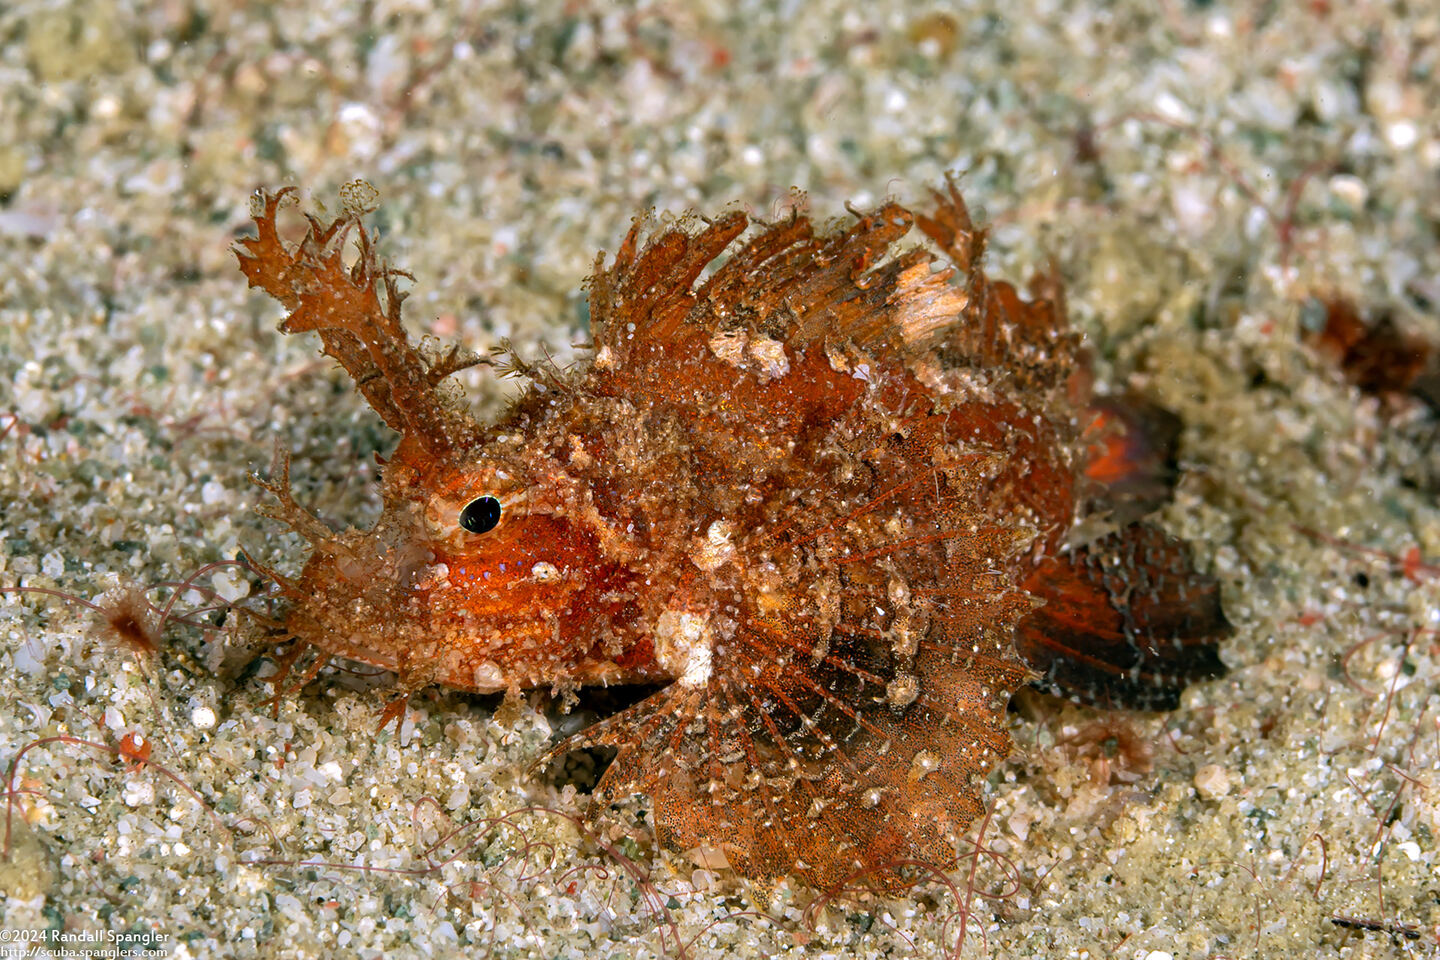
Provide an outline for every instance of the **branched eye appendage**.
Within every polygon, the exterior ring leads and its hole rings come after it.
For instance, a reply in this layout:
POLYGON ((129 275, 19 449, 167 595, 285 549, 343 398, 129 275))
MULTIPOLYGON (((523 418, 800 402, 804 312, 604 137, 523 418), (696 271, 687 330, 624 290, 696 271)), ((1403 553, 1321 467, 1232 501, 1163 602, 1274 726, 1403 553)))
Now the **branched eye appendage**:
POLYGON ((437 457, 476 442, 481 429, 468 414, 445 403, 436 388, 445 377, 483 361, 478 356, 454 349, 432 363, 410 344, 401 324, 401 308, 406 295, 397 288, 395 278, 411 276, 384 264, 377 255, 372 238, 356 212, 323 223, 308 213, 309 230, 294 247, 280 240, 275 220, 281 205, 294 195, 293 187, 273 192, 259 191, 253 200, 258 236, 240 240, 236 251, 240 266, 252 286, 263 289, 291 311, 281 327, 285 333, 318 332, 324 352, 342 364, 371 405, 387 424, 437 457), (352 266, 345 267, 347 241, 353 240, 359 254, 352 266))

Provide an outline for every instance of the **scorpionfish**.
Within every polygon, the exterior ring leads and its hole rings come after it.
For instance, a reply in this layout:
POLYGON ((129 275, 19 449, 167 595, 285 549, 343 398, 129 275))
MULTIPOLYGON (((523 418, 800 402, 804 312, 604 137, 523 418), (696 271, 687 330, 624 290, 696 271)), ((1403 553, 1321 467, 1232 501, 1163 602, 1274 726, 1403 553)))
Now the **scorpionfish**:
MULTIPOLYGON (((275 575, 288 610, 275 640, 291 642, 277 690, 303 650, 314 651, 307 680, 333 655, 395 671, 403 694, 434 684, 476 692, 648 683, 658 690, 556 747, 610 746, 618 752, 595 790, 601 800, 645 794, 659 840, 672 848, 720 851, 736 873, 765 884, 790 875, 827 890, 856 881, 896 889, 908 864, 954 865, 957 838, 982 811, 984 778, 1011 750, 1006 713, 1012 692, 1028 683, 1092 704, 1168 710, 1188 683, 1222 674, 1217 644, 1228 632, 1216 581, 1195 571, 1186 545, 1106 501, 1145 460, 1140 421, 1088 398, 1080 337, 1067 328, 1058 280, 1041 275, 1026 296, 980 269, 984 241, 952 180, 921 214, 891 201, 830 229, 799 213, 753 228, 742 211, 658 228, 638 220, 609 264, 602 253, 588 284, 593 352, 581 370, 531 369, 531 385, 496 423, 480 423, 441 381, 481 357, 413 346, 401 325, 403 293, 356 209, 329 220, 313 216, 298 246, 280 239, 275 217, 290 190, 257 193, 252 212, 259 233, 236 248, 245 276, 288 310, 282 332, 313 332, 400 441, 383 468, 383 512, 371 530, 336 533, 294 502, 281 456, 266 486, 279 501, 268 508, 312 545, 298 579, 275 575), (1097 532, 1074 543, 1081 519, 1097 532), (925 238, 900 246, 915 225, 925 238)), ((384 715, 403 717, 403 696, 384 715)))

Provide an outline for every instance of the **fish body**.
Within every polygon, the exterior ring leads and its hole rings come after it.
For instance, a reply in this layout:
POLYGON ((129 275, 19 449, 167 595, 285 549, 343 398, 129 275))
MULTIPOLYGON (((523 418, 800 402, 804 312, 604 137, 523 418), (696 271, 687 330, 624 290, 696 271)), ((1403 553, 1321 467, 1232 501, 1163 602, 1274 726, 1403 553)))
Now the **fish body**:
MULTIPOLYGON (((1010 750, 1005 708, 1014 689, 1030 681, 1094 703, 1171 707, 1186 683, 1222 672, 1214 644, 1227 632, 1214 581, 1195 573, 1184 545, 1139 522, 1077 546, 1066 539, 1097 501, 1078 337, 1067 328, 1057 282, 1041 277, 1028 300, 979 269, 983 240, 952 183, 922 215, 892 202, 828 232, 801 214, 754 230, 743 213, 645 233, 640 223, 589 281, 594 354, 583 370, 536 370, 529 390, 497 422, 481 425, 443 393, 442 379, 478 359, 456 351, 428 357, 409 343, 399 321, 403 296, 356 215, 316 221, 298 247, 280 241, 274 219, 286 192, 257 196, 257 237, 239 243, 243 271, 289 310, 283 331, 314 331, 401 440, 383 469, 383 513, 373 529, 334 534, 295 504, 283 480, 269 483, 281 505, 271 510, 312 541, 301 576, 281 583, 290 601, 283 636, 306 648, 394 670, 404 692, 432 684, 483 692, 648 682, 662 689, 561 746, 612 745, 619 752, 597 788, 602 798, 646 794, 660 839, 676 849, 718 849, 738 872, 760 882, 794 874, 825 890, 859 879, 882 888, 903 883, 907 861, 952 865, 957 837, 982 811, 982 780, 1010 750), (916 224, 930 245, 897 247, 916 224), (360 256, 345 267, 347 242, 360 256)), ((1109 444, 1103 472, 1118 469, 1109 444)))

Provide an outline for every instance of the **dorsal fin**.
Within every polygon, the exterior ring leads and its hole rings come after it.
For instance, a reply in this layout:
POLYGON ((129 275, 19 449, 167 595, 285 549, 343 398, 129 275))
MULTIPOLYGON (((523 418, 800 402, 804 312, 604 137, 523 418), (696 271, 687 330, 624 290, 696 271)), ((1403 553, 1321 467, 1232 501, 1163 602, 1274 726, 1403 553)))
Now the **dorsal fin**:
POLYGON ((949 256, 963 276, 968 299, 964 321, 947 327, 941 348, 949 366, 965 366, 986 371, 1003 370, 1018 387, 1046 391, 1062 387, 1072 372, 1080 341, 1068 328, 1062 287, 1054 271, 1038 275, 1030 285, 1031 300, 1024 299, 1010 282, 989 280, 980 266, 986 243, 986 230, 975 226, 953 176, 949 176, 945 192, 933 191, 934 212, 917 217, 917 224, 926 235, 949 256))
POLYGON ((600 260, 591 282, 591 308, 597 347, 618 361, 632 356, 634 344, 664 342, 682 333, 732 331, 755 333, 796 346, 822 342, 846 342, 865 349, 888 343, 913 353, 937 344, 970 303, 966 290, 950 282, 951 270, 935 268, 935 253, 919 246, 885 260, 895 244, 910 231, 914 218, 909 210, 893 202, 861 215, 846 229, 818 234, 810 218, 798 213, 760 230, 696 289, 694 280, 748 227, 748 217, 732 212, 692 234, 683 225, 666 228, 640 248, 640 223, 633 228, 608 269, 600 260))
POLYGON ((604 267, 604 254, 597 258, 595 272, 589 280, 591 320, 597 349, 619 360, 630 356, 635 343, 665 342, 685 319, 698 300, 693 284, 705 267, 745 230, 749 222, 745 214, 737 211, 710 222, 699 232, 691 233, 682 226, 672 226, 648 239, 641 249, 641 235, 647 220, 637 220, 628 233, 609 268, 604 267))

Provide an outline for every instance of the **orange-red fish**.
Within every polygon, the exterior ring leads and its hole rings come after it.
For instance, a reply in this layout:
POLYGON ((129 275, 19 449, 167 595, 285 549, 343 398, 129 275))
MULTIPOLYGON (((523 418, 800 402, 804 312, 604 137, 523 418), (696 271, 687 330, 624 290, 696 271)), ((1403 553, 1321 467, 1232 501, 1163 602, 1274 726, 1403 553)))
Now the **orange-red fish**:
POLYGON ((1186 683, 1222 673, 1215 644, 1228 632, 1214 580, 1194 572, 1185 545, 1138 521, 1085 544, 1067 542, 1082 516, 1104 502, 1103 480, 1128 474, 1123 445, 1096 439, 1058 286, 1041 277, 1028 299, 980 270, 983 241, 953 184, 922 215, 890 202, 832 231, 799 214, 753 229, 743 213, 653 231, 633 227, 610 264, 600 257, 589 287, 594 356, 577 372, 542 371, 503 419, 483 425, 442 391, 441 380, 480 359, 457 351, 429 357, 406 340, 396 270, 385 266, 357 214, 311 223, 298 247, 281 241, 274 220, 287 191, 257 196, 257 233, 237 250, 245 275, 288 309, 284 332, 313 331, 400 440, 383 473, 384 513, 372 529, 335 534, 292 501, 283 468, 269 482, 285 518, 313 547, 299 580, 279 580, 290 601, 284 631, 295 647, 343 657, 394 670, 405 693, 434 683, 477 692, 646 682, 663 688, 561 746, 610 745, 619 751, 597 790, 601 796, 647 795, 660 839, 676 848, 718 848, 739 873, 761 881, 794 874, 829 890, 857 875, 882 888, 902 882, 901 860, 953 865, 956 837, 982 810, 982 779, 1010 750, 1005 711, 1011 692, 1028 681, 1093 703, 1169 709, 1186 683), (929 244, 897 248, 916 224, 929 244))

